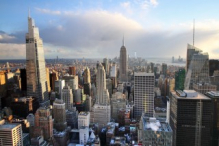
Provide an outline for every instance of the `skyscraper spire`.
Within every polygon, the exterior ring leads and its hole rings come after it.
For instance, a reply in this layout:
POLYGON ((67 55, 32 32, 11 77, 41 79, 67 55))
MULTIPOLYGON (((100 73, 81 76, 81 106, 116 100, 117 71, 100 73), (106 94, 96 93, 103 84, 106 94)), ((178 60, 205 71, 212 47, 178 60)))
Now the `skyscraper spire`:
POLYGON ((28 18, 30 18, 30 7, 28 10, 28 18))
POLYGON ((125 46, 124 35, 123 33, 123 46, 125 46))
POLYGON ((195 33, 195 19, 193 19, 193 47, 194 45, 195 33))

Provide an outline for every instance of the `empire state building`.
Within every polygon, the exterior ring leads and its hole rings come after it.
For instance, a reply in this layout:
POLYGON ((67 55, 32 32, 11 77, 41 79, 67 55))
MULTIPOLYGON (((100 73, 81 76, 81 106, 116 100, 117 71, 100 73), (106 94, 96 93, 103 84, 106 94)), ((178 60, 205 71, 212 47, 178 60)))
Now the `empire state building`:
POLYGON ((119 71, 120 77, 120 81, 126 82, 127 80, 128 63, 127 62, 127 52, 124 42, 124 36, 123 38, 123 44, 120 50, 120 66, 119 71))
POLYGON ((47 84, 46 75, 45 60, 43 46, 43 42, 39 35, 39 31, 37 27, 35 27, 34 21, 29 14, 28 19, 28 32, 26 35, 26 64, 27 84, 27 94, 28 96, 32 96, 37 98, 40 104, 40 106, 45 106, 49 104, 48 95, 47 84))

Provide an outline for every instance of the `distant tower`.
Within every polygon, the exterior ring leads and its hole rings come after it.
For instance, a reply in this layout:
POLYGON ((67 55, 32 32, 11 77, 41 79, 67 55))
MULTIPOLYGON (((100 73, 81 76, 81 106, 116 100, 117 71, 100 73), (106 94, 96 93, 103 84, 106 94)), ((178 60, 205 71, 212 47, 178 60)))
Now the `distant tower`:
POLYGON ((86 70, 85 68, 83 76, 84 78, 84 83, 90 83, 91 82, 90 79, 90 71, 88 67, 86 67, 86 70))
POLYGON ((27 85, 27 95, 30 96, 36 97, 39 101, 42 107, 43 106, 49 105, 48 95, 47 86, 46 73, 45 62, 43 46, 43 42, 39 35, 39 31, 37 27, 35 27, 34 21, 29 15, 28 20, 28 32, 26 35, 26 65, 27 85))
POLYGON ((97 92, 98 104, 107 104, 109 99, 107 98, 109 98, 109 94, 107 89, 106 88, 106 76, 104 68, 101 63, 100 65, 99 63, 98 67, 96 79, 97 92))
POLYGON ((120 80, 123 81, 127 81, 127 72, 128 68, 127 57, 127 53, 124 41, 124 36, 123 39, 123 44, 120 50, 120 71, 119 69, 120 73, 120 80))

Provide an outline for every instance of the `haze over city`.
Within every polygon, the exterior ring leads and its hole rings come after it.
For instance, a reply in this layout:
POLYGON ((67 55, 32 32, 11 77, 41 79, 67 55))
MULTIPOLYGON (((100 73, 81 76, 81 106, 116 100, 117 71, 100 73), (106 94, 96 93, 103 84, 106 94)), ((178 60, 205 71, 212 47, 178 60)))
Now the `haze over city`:
POLYGON ((27 31, 27 23, 28 9, 30 9, 30 14, 35 20, 40 32, 40 35, 44 42, 45 58, 54 58, 58 56, 61 58, 100 58, 105 57, 112 58, 118 56, 119 49, 122 44, 122 38, 124 33, 126 47, 130 57, 134 57, 134 52, 139 57, 164 57, 181 56, 185 59, 186 53, 186 49, 187 43, 193 44, 193 19, 195 19, 195 46, 209 53, 209 58, 219 58, 219 52, 218 50, 219 46, 218 38, 219 34, 219 23, 218 16, 219 10, 217 7, 219 2, 215 0, 211 1, 199 0, 200 1, 190 0, 173 1, 169 0, 115 0, 104 0, 87 1, 83 0, 73 1, 69 0, 59 1, 40 0, 38 1, 19 1, 12 0, 8 1, 1 1, 0 6, 1 23, 0 26, 0 46, 1 50, 0 59, 25 59, 25 34, 27 31))

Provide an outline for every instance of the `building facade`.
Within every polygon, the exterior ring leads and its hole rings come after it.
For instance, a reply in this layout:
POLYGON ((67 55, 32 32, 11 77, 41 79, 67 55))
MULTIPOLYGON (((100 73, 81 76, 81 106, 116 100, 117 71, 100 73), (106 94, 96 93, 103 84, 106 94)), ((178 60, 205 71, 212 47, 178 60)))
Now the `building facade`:
POLYGON ((154 73, 150 73, 140 72, 139 73, 135 72, 134 75, 134 106, 135 104, 134 111, 134 117, 138 119, 140 119, 143 112, 147 114, 149 115, 147 116, 153 117, 154 107, 154 90, 155 82, 154 73))
POLYGON ((170 124, 173 131, 173 146, 185 146, 189 145, 198 146, 210 146, 211 138, 211 125, 212 121, 211 114, 211 99, 204 95, 197 92, 193 90, 186 90, 182 91, 178 90, 175 92, 171 92, 170 101, 170 124))
POLYGON ((126 51, 126 49, 124 41, 124 37, 123 40, 123 44, 120 50, 120 67, 119 69, 120 79, 123 83, 123 81, 127 81, 128 66, 127 49, 126 51))
POLYGON ((28 20, 28 32, 26 35, 26 65, 27 85, 27 95, 29 96, 36 97, 39 101, 42 107, 43 106, 49 105, 47 85, 46 73, 45 60, 43 46, 43 42, 39 35, 39 31, 37 27, 35 27, 34 21, 29 15, 28 20))

